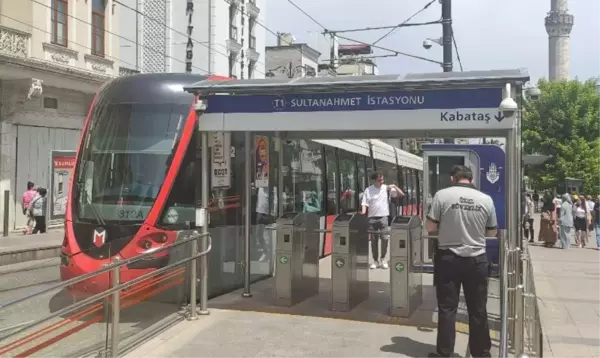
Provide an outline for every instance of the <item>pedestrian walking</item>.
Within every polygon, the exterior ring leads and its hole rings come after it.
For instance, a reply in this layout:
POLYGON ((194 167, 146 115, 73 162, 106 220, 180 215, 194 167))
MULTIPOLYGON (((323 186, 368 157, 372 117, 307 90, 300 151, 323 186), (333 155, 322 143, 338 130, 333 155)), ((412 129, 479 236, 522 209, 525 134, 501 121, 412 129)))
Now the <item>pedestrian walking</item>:
POLYGON ((380 234, 371 233, 371 249, 373 258, 373 262, 370 266, 371 270, 380 267, 387 270, 388 266, 386 258, 389 240, 389 210, 390 206, 389 202, 390 194, 390 190, 394 189, 399 197, 404 195, 401 189, 394 184, 384 185, 384 178, 382 173, 378 172, 374 172, 370 177, 373 184, 365 189, 362 199, 362 207, 361 214, 368 214, 368 220, 369 230, 383 232, 380 234), (381 254, 379 257, 379 241, 381 241, 381 254))
POLYGON ((29 207, 34 197, 38 194, 35 188, 35 183, 28 181, 27 184, 27 190, 23 194, 21 200, 22 209, 22 213, 26 216, 27 219, 26 226, 23 230, 23 234, 27 234, 31 233, 33 228, 34 218, 30 214, 29 207))
POLYGON ((570 242, 574 224, 573 217, 573 208, 570 194, 567 193, 562 196, 562 201, 559 210, 558 222, 559 228, 559 237, 562 249, 568 249, 570 246, 570 242))
POLYGON ((491 357, 490 351, 491 343, 487 313, 488 270, 489 265, 486 253, 486 237, 496 236, 497 222, 495 207, 491 197, 481 192, 472 184, 473 174, 470 168, 462 165, 455 165, 450 174, 452 186, 438 191, 433 198, 432 205, 426 220, 426 228, 428 232, 439 232, 437 249, 434 256, 434 275, 436 282, 436 293, 438 305, 438 324, 436 352, 429 354, 429 357, 450 357, 454 352, 456 315, 462 285, 469 314, 469 348, 473 357, 491 357))
POLYGON ((553 247, 557 240, 557 226, 556 207, 552 195, 546 194, 542 199, 543 201, 539 233, 539 239, 544 242, 544 247, 553 247))

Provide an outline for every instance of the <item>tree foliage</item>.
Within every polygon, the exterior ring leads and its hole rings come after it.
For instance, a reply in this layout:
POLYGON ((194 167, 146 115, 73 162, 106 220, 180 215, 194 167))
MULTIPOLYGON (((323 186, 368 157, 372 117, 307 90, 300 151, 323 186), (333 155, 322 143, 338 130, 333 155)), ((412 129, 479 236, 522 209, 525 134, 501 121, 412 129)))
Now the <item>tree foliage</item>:
POLYGON ((575 178, 584 180, 584 193, 596 195, 600 192, 600 114, 599 110, 600 98, 596 88, 596 79, 581 82, 577 80, 555 82, 539 81, 538 87, 541 91, 540 99, 525 101, 522 128, 522 136, 524 153, 529 154, 538 153, 553 157, 544 164, 526 168, 527 174, 537 189, 546 190, 554 189, 564 183, 564 178, 575 178))

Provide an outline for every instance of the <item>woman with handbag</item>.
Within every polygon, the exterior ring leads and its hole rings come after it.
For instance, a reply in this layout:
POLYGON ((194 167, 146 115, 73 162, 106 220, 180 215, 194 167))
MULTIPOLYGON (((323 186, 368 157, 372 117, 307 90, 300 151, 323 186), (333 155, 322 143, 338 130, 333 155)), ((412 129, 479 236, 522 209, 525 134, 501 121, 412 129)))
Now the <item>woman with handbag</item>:
POLYGON ((546 194, 542 199, 543 204, 542 209, 539 234, 539 239, 544 242, 544 247, 554 247, 557 240, 557 227, 556 206, 553 198, 550 194, 546 194))

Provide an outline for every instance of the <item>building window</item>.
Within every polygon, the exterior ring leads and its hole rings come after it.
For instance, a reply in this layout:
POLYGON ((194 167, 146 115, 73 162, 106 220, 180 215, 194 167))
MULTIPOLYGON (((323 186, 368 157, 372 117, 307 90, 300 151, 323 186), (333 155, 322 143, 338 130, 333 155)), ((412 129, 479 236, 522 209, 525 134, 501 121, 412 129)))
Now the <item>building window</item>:
POLYGON ((238 30, 236 25, 237 23, 236 18, 237 10, 235 6, 236 5, 230 5, 229 10, 229 17, 230 29, 229 38, 236 41, 238 40, 238 30))
POLYGON ((254 77, 254 71, 256 62, 254 61, 249 61, 248 66, 248 79, 253 79, 254 77))
POLYGON ((51 7, 51 35, 52 37, 51 42, 58 45, 67 46, 68 42, 68 0, 52 0, 51 7))
POLYGON ((229 55, 229 77, 236 77, 237 79, 236 67, 237 63, 236 58, 236 54, 233 53, 229 55))
POLYGON ((103 57, 105 54, 105 43, 104 39, 105 31, 105 0, 93 0, 92 3, 92 54, 94 55, 103 57))

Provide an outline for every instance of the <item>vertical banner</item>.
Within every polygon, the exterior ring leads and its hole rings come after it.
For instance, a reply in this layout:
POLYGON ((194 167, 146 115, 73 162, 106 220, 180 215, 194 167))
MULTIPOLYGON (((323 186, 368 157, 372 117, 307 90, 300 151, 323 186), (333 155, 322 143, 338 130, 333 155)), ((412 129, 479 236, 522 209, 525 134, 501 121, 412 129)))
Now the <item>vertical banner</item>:
POLYGON ((65 214, 69 188, 73 175, 73 170, 75 166, 76 158, 76 152, 72 151, 52 151, 51 156, 51 188, 47 191, 49 191, 51 207, 49 219, 53 220, 56 219, 64 218, 65 214))
POLYGON ((264 136, 255 136, 255 185, 257 188, 262 187, 269 187, 269 141, 268 137, 264 136))
POLYGON ((213 132, 211 136, 211 142, 212 146, 211 155, 211 174, 211 187, 214 189, 228 189, 231 185, 231 133, 227 132, 213 132))

